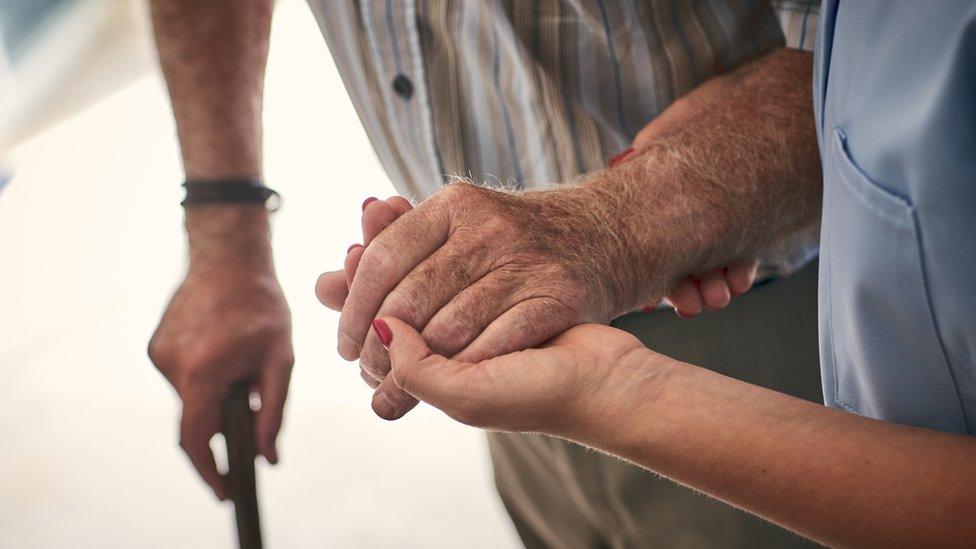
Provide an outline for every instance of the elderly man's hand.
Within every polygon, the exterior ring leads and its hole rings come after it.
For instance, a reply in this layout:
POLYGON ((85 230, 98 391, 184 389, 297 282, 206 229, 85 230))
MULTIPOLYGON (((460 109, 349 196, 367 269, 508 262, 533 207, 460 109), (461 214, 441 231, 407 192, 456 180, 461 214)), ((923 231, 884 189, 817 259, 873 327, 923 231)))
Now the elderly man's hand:
MULTIPOLYGON (((615 313, 601 313, 599 305, 614 301, 605 281, 613 280, 613 273, 602 273, 603 281, 577 277, 581 268, 595 272, 593 264, 571 253, 561 257, 543 254, 538 247, 551 246, 555 229, 520 238, 510 211, 499 212, 494 220, 477 216, 487 210, 474 202, 471 223, 451 227, 448 232, 461 231, 461 235, 478 236, 474 230, 482 225, 493 226, 498 233, 481 235, 479 240, 446 243, 422 258, 421 276, 405 276, 388 295, 382 295, 384 311, 391 307, 404 314, 410 301, 423 300, 417 315, 409 316, 441 352, 449 356, 485 358, 530 346, 584 320, 605 322, 615 313), (483 263, 478 272, 461 275, 460 271, 480 267, 464 264, 470 253, 483 263), (454 279, 453 285, 428 284, 427 276, 446 276, 454 279), (440 295, 425 295, 428 287, 439 290, 440 295), (480 332, 490 326, 491 330, 483 336, 480 332), (500 270, 491 263, 502 263, 500 270)), ((363 226, 365 247, 356 245, 348 251, 344 271, 323 274, 315 290, 321 302, 336 310, 342 309, 357 272, 374 280, 369 268, 358 265, 375 237, 411 207, 403 198, 395 197, 385 201, 369 201, 364 205, 363 226)), ((718 270, 681 282, 669 298, 681 316, 693 316, 703 308, 723 308, 731 297, 747 290, 755 268, 745 265, 718 270)), ((377 390, 372 404, 379 416, 395 420, 417 403, 386 377, 390 364, 382 349, 369 350, 376 342, 367 337, 361 363, 364 379, 377 390)), ((505 201, 509 209, 522 198, 466 186, 464 201, 495 197, 505 201)), ((561 243, 571 247, 583 236, 585 227, 561 243)), ((613 250, 592 250, 596 257, 605 257, 613 250)), ((557 216, 554 225, 571 224, 557 216)), ((388 230, 403 229, 399 223, 388 230)), ((419 235, 429 231, 419 226, 419 235)), ((461 216, 461 210, 455 210, 452 215, 461 216)))
MULTIPOLYGON (((364 203, 362 220, 363 244, 352 245, 347 252, 343 270, 323 274, 316 283, 316 294, 322 303, 337 311, 341 311, 366 246, 389 225, 413 207, 403 197, 392 197, 384 201, 371 198, 364 203)), ((746 291, 752 283, 755 273, 755 261, 749 261, 683 279, 666 298, 680 316, 688 318, 697 314, 704 308, 719 309, 728 304, 731 298, 746 291)), ((416 400, 398 388, 386 375, 387 370, 380 370, 361 368, 361 375, 368 385, 377 390, 374 396, 374 407, 382 417, 388 401, 395 402, 401 415, 416 405, 416 400)), ((648 310, 657 304, 650 304, 644 309, 648 310)))
POLYGON ((233 237, 223 235, 208 242, 191 232, 191 258, 188 273, 169 304, 149 344, 149 357, 175 389, 183 402, 180 430, 180 444, 199 473, 221 500, 229 496, 225 480, 217 470, 209 442, 213 435, 221 430, 223 403, 231 387, 239 382, 248 382, 260 398, 262 404, 255 417, 254 435, 257 451, 273 464, 277 461, 276 438, 280 428, 293 360, 290 332, 290 313, 271 264, 266 222, 262 220, 258 225, 257 235, 251 238, 241 223, 234 223, 233 237), (239 244, 241 253, 232 250, 239 244))
MULTIPOLYGON (((435 349, 446 355, 477 360, 533 346, 574 325, 584 322, 604 322, 635 305, 623 302, 616 262, 621 255, 611 222, 588 201, 562 191, 513 195, 460 183, 449 186, 387 227, 365 248, 341 311, 338 352, 347 360, 357 359, 373 378, 382 379, 390 368, 386 354, 368 327, 376 315, 396 315, 422 330, 435 349)), ((396 419, 414 404, 390 382, 379 388, 373 407, 381 417, 396 419)))

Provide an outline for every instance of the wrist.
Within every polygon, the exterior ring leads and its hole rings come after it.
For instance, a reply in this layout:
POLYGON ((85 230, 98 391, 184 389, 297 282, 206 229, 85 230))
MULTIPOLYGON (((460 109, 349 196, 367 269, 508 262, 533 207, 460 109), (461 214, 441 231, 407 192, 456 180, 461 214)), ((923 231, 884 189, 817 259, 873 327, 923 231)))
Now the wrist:
POLYGON ((191 270, 197 269, 237 267, 262 270, 273 270, 269 212, 263 204, 231 203, 196 205, 186 208, 185 224, 188 237, 190 266, 191 270))
POLYGON ((653 440, 662 414, 654 412, 667 398, 669 386, 680 369, 681 363, 644 347, 630 352, 609 371, 601 385, 601 390, 591 395, 577 405, 573 421, 567 422, 554 434, 622 457, 630 456, 638 449, 644 450, 653 440))
POLYGON ((603 279, 607 281, 608 299, 608 315, 600 320, 607 321, 663 296, 677 278, 678 260, 682 256, 675 248, 674 231, 655 226, 655 209, 645 197, 653 193, 647 187, 653 187, 652 181, 637 182, 633 177, 620 177, 619 170, 608 170, 597 172, 581 183, 554 191, 562 194, 575 205, 573 214, 581 224, 579 232, 587 234, 586 238, 598 263, 595 267, 603 279))

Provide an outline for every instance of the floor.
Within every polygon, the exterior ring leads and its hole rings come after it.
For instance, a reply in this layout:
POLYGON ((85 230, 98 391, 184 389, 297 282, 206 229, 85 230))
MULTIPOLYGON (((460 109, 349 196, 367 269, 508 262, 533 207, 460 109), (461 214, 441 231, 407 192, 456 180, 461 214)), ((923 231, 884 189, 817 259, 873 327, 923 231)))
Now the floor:
MULTIPOLYGON (((113 93, 4 153, 5 170, 14 175, 0 193, 0 432, 0 547, 233 547, 235 542, 231 508, 214 501, 177 448, 175 395, 149 362, 144 349, 166 300, 182 274, 185 251, 181 226, 178 153, 164 89, 155 71, 148 70, 113 93)), ((337 316, 316 303, 312 289, 317 273, 338 266, 349 243, 358 241, 359 205, 366 196, 387 196, 393 192, 368 143, 307 8, 298 0, 281 1, 274 29, 267 90, 266 177, 285 197, 274 223, 278 269, 294 315, 296 363, 278 467, 260 466, 258 478, 267 547, 516 547, 518 542, 493 489, 483 434, 454 423, 435 410, 423 406, 396 424, 376 419, 369 408, 370 394, 353 366, 334 353, 337 316)), ((149 37, 143 31, 130 53, 150 67, 149 37)), ((93 58, 92 70, 104 71, 104 58, 93 58)))

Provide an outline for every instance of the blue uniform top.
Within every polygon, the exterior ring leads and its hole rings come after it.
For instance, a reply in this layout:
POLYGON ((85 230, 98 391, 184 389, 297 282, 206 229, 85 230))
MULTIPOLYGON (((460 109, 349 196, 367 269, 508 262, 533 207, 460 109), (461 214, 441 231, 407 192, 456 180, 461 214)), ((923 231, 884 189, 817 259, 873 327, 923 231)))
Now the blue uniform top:
POLYGON ((824 169, 824 194, 820 273, 820 326, 824 392, 826 404, 874 418, 959 433, 976 434, 976 2, 964 0, 835 0, 824 3, 816 53, 814 98, 824 169))

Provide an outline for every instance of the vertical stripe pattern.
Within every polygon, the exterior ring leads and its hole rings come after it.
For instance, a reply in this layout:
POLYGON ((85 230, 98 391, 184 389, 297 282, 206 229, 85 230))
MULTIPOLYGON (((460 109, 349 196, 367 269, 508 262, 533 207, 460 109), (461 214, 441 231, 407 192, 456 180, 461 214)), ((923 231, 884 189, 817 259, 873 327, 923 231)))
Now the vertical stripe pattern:
POLYGON ((588 171, 603 167, 609 157, 627 147, 635 133, 676 99, 707 79, 782 45, 812 50, 820 3, 811 0, 309 0, 354 104, 381 161, 400 193, 420 200, 436 192, 450 176, 459 175, 487 184, 534 188, 571 181, 588 171))

